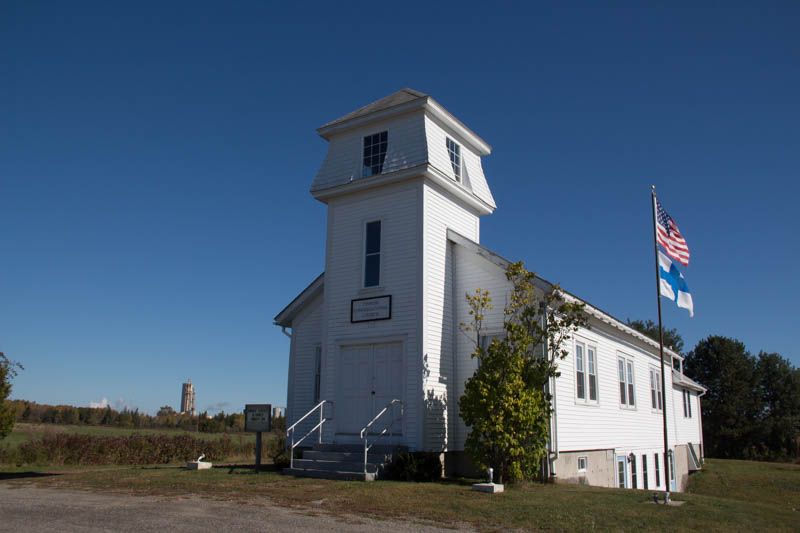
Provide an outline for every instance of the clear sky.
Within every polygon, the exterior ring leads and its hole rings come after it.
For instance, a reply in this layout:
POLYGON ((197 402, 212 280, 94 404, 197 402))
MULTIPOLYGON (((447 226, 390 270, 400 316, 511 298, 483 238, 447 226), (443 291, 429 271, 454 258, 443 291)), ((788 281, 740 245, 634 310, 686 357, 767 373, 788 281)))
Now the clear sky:
POLYGON ((796 213, 800 159, 800 11, 795 3, 752 2, 749 7, 680 9, 620 3, 608 8, 556 7, 565 3, 411 3, 283 2, 280 8, 261 2, 40 3, 27 0, 0 4, 0 349, 26 367, 16 380, 13 396, 48 403, 86 404, 103 400, 152 412, 164 403, 179 407, 180 383, 190 377, 197 386, 198 408, 240 410, 247 401, 285 405, 288 342, 271 319, 324 268, 325 207, 307 193, 327 147, 314 128, 405 86, 429 93, 495 148, 483 165, 499 209, 482 220, 482 243, 622 318, 656 318, 649 184, 656 183, 663 204, 678 223, 694 255, 685 275, 695 300, 695 319, 665 300, 665 326, 678 328, 690 347, 709 333, 741 338, 751 351, 778 351, 800 365, 796 341, 800 251, 796 213))

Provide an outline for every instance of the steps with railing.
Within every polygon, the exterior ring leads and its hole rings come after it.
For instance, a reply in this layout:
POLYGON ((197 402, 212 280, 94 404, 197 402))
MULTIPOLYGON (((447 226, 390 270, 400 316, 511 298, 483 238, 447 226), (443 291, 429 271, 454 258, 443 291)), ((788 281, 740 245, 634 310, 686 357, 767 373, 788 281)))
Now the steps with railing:
MULTIPOLYGON (((360 431, 361 444, 331 444, 322 442, 322 426, 327 419, 320 413, 320 422, 298 441, 291 440, 291 449, 292 456, 289 468, 284 469, 283 473, 303 477, 332 479, 372 481, 380 477, 383 468, 392 461, 395 454, 401 451, 407 451, 407 447, 386 443, 377 444, 382 437, 399 435, 397 423, 402 421, 403 403, 399 400, 392 400, 360 431), (302 449, 302 457, 294 459, 294 449, 317 429, 320 435, 312 449, 302 449)), ((294 434, 294 428, 318 409, 323 410, 324 400, 305 415, 287 430, 287 437, 294 434)))

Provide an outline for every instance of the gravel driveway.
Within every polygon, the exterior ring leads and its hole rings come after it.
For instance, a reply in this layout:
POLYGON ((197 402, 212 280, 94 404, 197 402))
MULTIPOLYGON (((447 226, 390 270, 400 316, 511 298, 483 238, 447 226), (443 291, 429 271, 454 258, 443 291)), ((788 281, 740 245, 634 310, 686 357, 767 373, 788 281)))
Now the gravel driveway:
POLYGON ((160 531, 303 531, 319 533, 339 531, 450 531, 412 522, 382 521, 353 516, 333 516, 310 509, 288 509, 263 501, 246 503, 213 500, 190 496, 185 498, 140 496, 109 494, 15 485, 0 484, 0 531, 27 532, 78 531, 85 532, 104 531, 127 532, 160 531))

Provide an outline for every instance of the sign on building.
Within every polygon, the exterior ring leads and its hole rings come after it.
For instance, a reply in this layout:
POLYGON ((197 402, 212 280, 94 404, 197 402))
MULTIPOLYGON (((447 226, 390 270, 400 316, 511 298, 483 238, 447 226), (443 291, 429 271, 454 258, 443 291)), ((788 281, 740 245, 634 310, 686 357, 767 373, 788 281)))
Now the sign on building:
POLYGON ((386 296, 358 299, 351 300, 351 323, 370 321, 385 320, 391 319, 391 314, 392 298, 390 294, 386 296))

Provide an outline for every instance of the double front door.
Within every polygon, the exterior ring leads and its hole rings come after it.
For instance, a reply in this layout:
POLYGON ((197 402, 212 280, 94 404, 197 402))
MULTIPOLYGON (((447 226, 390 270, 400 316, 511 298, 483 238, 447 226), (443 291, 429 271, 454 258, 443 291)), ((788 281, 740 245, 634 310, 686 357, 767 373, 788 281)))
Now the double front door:
MULTIPOLYGON (((339 383, 336 406, 336 420, 337 434, 346 435, 357 435, 376 414, 393 399, 402 399, 403 368, 402 343, 367 344, 340 347, 339 383)), ((379 431, 392 420, 388 412, 374 428, 379 431)), ((397 423, 393 429, 394 434, 401 433, 401 424, 397 423)))

